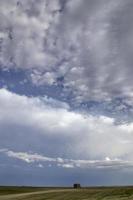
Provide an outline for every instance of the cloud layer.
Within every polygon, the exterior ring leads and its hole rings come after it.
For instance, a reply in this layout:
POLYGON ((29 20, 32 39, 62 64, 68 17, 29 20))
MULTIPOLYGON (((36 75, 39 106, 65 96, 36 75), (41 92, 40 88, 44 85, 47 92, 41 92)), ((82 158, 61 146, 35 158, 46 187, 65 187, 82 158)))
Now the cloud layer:
POLYGON ((15 152, 10 150, 4 149, 0 149, 0 153, 4 153, 6 155, 10 158, 21 160, 29 164, 31 164, 32 163, 41 168, 45 167, 45 164, 49 166, 50 167, 54 166, 58 167, 69 168, 80 168, 85 169, 94 168, 92 169, 99 168, 97 169, 106 168, 104 169, 109 168, 116 169, 133 167, 133 161, 128 161, 117 159, 112 160, 108 157, 107 157, 103 160, 78 160, 61 158, 59 157, 55 158, 47 157, 42 155, 36 154, 32 154, 25 152, 15 152))
POLYGON ((125 0, 112 1, 100 0, 100 4, 98 0, 81 1, 67 0, 56 0, 52 1, 44 0, 39 0, 36 4, 36 0, 26 0, 22 2, 15 0, 1 0, 0 5, 0 62, 2 68, 20 68, 28 70, 28 77, 30 77, 33 83, 37 85, 63 85, 65 93, 71 92, 78 103, 85 100, 107 100, 120 97, 132 98, 133 94, 132 71, 132 53, 133 49, 132 40, 132 34, 133 30, 132 21, 133 17, 132 10, 133 4, 131 0, 123 1, 125 0))
POLYGON ((10 157, 18 158, 28 162, 41 161, 49 161, 59 163, 57 158, 63 159, 61 164, 77 166, 78 164, 84 167, 87 166, 112 166, 122 166, 132 165, 133 157, 132 158, 133 152, 132 144, 133 138, 132 134, 133 128, 133 123, 121 124, 116 124, 115 119, 104 116, 96 116, 79 113, 69 110, 66 104, 62 103, 62 107, 58 106, 55 100, 44 98, 40 98, 21 96, 5 89, 1 89, 0 92, 0 146, 3 148, 12 149, 12 151, 6 151, 6 154, 10 157), (37 151, 37 154, 33 153, 37 151), (46 155, 45 157, 40 155, 46 155), (28 152, 30 153, 23 153, 28 152))

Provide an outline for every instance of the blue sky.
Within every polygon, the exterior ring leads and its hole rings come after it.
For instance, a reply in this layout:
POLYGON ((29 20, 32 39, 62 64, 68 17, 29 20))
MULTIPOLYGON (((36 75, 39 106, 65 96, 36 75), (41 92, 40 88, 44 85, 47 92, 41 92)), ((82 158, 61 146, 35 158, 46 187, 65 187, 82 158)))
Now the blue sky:
POLYGON ((83 185, 114 185, 133 184, 133 114, 133 89, 132 68, 133 61, 132 57, 133 51, 133 2, 130 0, 114 0, 110 1, 104 0, 26 0, 22 1, 14 0, 0 0, 0 185, 55 185, 70 186, 75 182, 79 182, 83 185))

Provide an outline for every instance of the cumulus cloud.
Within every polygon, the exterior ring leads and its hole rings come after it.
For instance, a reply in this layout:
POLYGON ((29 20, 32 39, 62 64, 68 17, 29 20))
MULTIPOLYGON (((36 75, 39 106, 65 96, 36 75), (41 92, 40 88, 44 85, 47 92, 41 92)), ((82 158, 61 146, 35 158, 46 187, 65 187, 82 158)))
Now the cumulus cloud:
POLYGON ((33 83, 37 85, 49 85, 58 84, 57 80, 61 77, 65 92, 71 91, 77 102, 80 102, 84 100, 108 100, 117 97, 121 97, 132 98, 133 91, 132 82, 132 52, 133 48, 132 41, 132 21, 133 17, 132 10, 133 4, 131 0, 123 1, 125 0, 112 1, 100 0, 100 4, 98 0, 88 0, 90 1, 80 0, 76 1, 72 0, 65 1, 53 0, 55 1, 44 0, 40 0, 37 2, 34 0, 26 0, 22 2, 15 0, 1 0, 0 5, 0 61, 2 69, 6 67, 27 69, 33 83))
POLYGON ((89 114, 87 115, 69 110, 66 106, 62 107, 55 107, 49 103, 45 102, 45 100, 39 98, 22 96, 11 92, 5 89, 1 89, 0 92, 0 144, 2 148, 0 152, 7 152, 7 155, 11 157, 18 158, 27 162, 42 161, 57 162, 58 164, 62 163, 66 165, 70 164, 75 166, 78 159, 78 164, 83 163, 90 166, 93 159, 97 165, 103 165, 102 162, 108 165, 111 161, 115 165, 119 160, 121 163, 126 162, 133 161, 133 156, 132 158, 133 150, 132 145, 133 137, 131 133, 133 129, 133 123, 121 124, 116 124, 116 119, 103 116, 94 116, 89 114), (22 153, 26 151, 39 152, 47 157, 31 153, 30 154, 22 153), (15 149, 15 151, 8 151, 5 149, 15 149), (65 162, 61 159, 66 159, 65 162), (58 160, 54 159, 58 157, 58 160), (83 160, 89 160, 84 162, 83 160))
POLYGON ((50 3, 46 0, 39 0, 36 4, 33 0, 21 2, 16 0, 11 1, 0 1, 1 7, 0 13, 1 15, 1 32, 0 36, 1 40, 1 64, 8 67, 13 66, 20 67, 33 68, 39 66, 39 67, 43 66, 47 59, 47 64, 51 65, 54 61, 55 63, 55 58, 51 56, 47 56, 47 52, 44 52, 44 45, 46 37, 48 33, 47 32, 53 22, 57 20, 58 15, 56 15, 56 12, 59 8, 59 2, 55 0, 55 1, 50 3))

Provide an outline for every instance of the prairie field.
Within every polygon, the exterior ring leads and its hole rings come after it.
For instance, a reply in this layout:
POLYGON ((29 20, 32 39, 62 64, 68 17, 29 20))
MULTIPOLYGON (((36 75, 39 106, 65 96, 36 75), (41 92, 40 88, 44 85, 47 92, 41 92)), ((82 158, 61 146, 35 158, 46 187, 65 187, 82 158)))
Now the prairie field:
POLYGON ((60 188, 32 187, 0 187, 0 200, 120 200, 126 200, 128 199, 133 200, 133 187, 90 187, 78 189, 68 188, 60 188))

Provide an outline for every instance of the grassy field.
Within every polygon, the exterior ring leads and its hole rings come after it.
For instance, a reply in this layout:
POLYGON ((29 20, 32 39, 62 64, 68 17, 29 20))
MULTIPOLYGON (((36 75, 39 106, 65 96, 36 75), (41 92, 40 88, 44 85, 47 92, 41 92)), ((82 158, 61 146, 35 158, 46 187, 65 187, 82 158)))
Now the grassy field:
POLYGON ((102 187, 96 188, 84 188, 80 189, 62 188, 42 188, 24 187, 0 187, 0 200, 47 200, 120 200, 126 200, 128 199, 133 200, 133 187, 114 187, 106 188, 102 187))
MULTIPOLYGON (((52 189, 51 187, 29 187, 23 186, 19 187, 13 186, 0 186, 0 196, 3 195, 14 194, 27 193, 34 192, 47 191, 52 189)), ((53 187, 55 188, 54 189, 59 189, 57 188, 53 187)))

